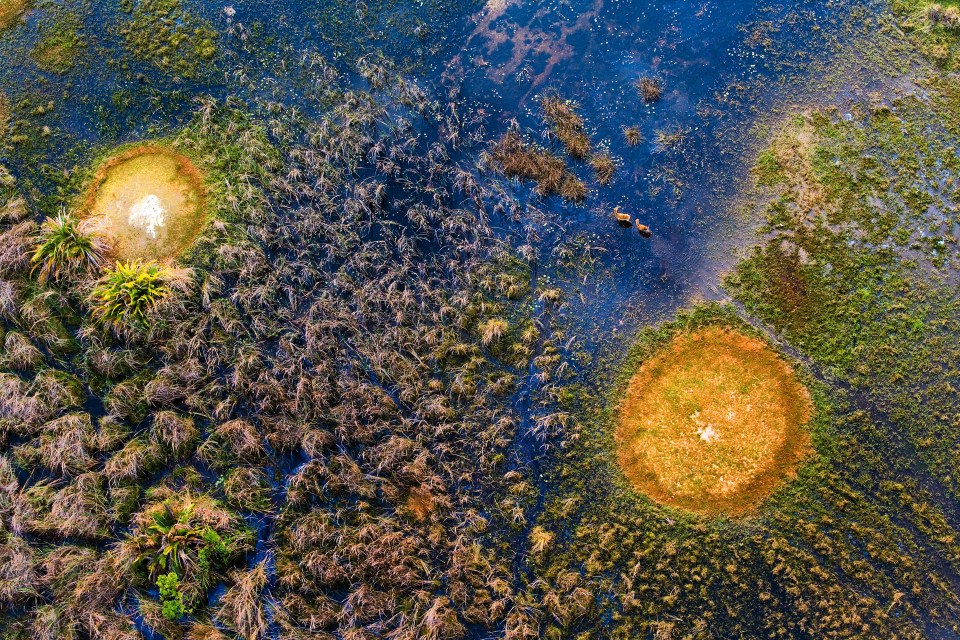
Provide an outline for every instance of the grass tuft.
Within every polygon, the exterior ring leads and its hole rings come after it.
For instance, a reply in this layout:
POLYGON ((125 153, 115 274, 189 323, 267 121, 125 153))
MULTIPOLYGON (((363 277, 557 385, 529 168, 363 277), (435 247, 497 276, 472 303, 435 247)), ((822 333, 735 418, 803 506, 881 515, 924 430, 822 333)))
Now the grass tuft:
POLYGON ((662 83, 659 79, 652 77, 642 77, 635 83, 639 94, 645 103, 653 103, 659 101, 661 97, 663 89, 662 83))
POLYGON ((61 211, 58 215, 45 221, 41 229, 39 240, 31 259, 38 281, 42 284, 50 280, 59 280, 80 274, 87 274, 101 267, 107 247, 99 236, 82 231, 78 218, 61 211))
POLYGON ((568 154, 576 160, 586 160, 590 155, 592 146, 590 140, 585 131, 583 120, 576 112, 573 104, 554 96, 544 96, 541 101, 541 106, 547 120, 551 123, 553 134, 560 140, 568 154))
POLYGON ((121 332, 132 329, 141 330, 149 328, 150 322, 149 317, 150 311, 171 294, 170 280, 174 277, 172 271, 154 262, 144 262, 137 260, 116 264, 115 268, 106 273, 97 284, 90 296, 91 310, 96 320, 121 332))
POLYGON ((537 181, 536 191, 543 196, 559 195, 566 200, 573 202, 581 202, 586 196, 586 185, 571 172, 564 161, 546 150, 525 143, 517 132, 510 131, 493 146, 492 158, 506 176, 537 181))

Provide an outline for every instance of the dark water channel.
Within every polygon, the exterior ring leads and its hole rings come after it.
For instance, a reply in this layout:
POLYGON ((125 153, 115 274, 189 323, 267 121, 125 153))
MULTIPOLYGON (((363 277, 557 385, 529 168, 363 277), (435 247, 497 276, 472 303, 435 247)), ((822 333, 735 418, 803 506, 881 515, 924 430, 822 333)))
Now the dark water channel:
POLYGON ((543 143, 537 97, 548 91, 577 101, 595 144, 609 149, 620 164, 613 185, 599 188, 586 166, 574 167, 591 187, 584 206, 570 206, 555 197, 532 204, 553 211, 565 230, 544 230, 549 244, 580 236, 581 242, 596 248, 597 268, 579 286, 589 323, 605 335, 665 315, 696 296, 714 297, 718 274, 732 262, 731 248, 751 242, 750 223, 727 214, 727 204, 745 178, 744 153, 757 143, 749 128, 804 83, 806 60, 827 59, 842 47, 849 7, 845 3, 675 0, 664 2, 573 0, 562 2, 466 2, 387 0, 366 3, 248 0, 229 2, 186 1, 185 7, 222 33, 217 68, 196 81, 170 78, 143 61, 132 60, 117 27, 128 17, 118 2, 92 0, 78 3, 42 3, 0 41, 0 89, 25 110, 50 100, 56 109, 38 120, 36 127, 49 126, 53 134, 24 151, 13 148, 0 161, 43 191, 42 174, 79 160, 91 149, 174 131, 195 106, 195 95, 254 97, 230 77, 240 67, 263 74, 252 83, 259 95, 315 109, 295 61, 306 51, 317 51, 349 70, 359 57, 381 50, 445 98, 451 86, 459 86, 460 110, 483 109, 490 115, 489 136, 496 137, 514 120, 543 143), (40 71, 29 54, 50 15, 65 9, 81 17, 84 46, 74 67, 63 76, 40 71), (613 225, 609 214, 615 204, 635 214, 655 231, 650 241, 613 225), (663 82, 663 98, 655 104, 643 104, 633 83, 642 76, 655 76, 663 82), (627 146, 621 128, 639 126, 644 140, 636 147, 627 146), (657 132, 680 133, 683 140, 674 148, 659 147, 657 132))

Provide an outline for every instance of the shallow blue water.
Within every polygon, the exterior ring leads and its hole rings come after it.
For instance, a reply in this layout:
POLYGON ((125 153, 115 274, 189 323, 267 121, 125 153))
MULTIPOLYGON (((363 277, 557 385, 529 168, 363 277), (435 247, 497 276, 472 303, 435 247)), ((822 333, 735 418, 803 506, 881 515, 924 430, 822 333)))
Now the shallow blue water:
MULTIPOLYGON (((595 142, 610 149, 621 165, 612 186, 598 188, 585 165, 576 168, 592 187, 586 204, 572 207, 555 198, 533 204, 556 212, 566 231, 546 233, 548 245, 581 232, 600 250, 601 270, 580 283, 592 325, 606 331, 655 318, 700 295, 711 296, 718 272, 731 262, 729 247, 749 241, 749 226, 720 212, 743 178, 745 138, 731 138, 729 132, 745 132, 754 118, 782 98, 781 72, 770 67, 766 48, 750 35, 758 25, 790 25, 765 30, 780 52, 816 47, 813 28, 840 31, 836 3, 784 2, 771 9, 766 2, 569 0, 564 2, 414 2, 340 3, 293 0, 188 1, 184 5, 222 31, 219 68, 201 80, 186 82, 170 78, 144 62, 131 61, 116 27, 125 18, 116 1, 94 0, 77 4, 88 46, 75 68, 63 77, 39 71, 28 54, 57 3, 43 5, 0 39, 0 87, 15 103, 26 96, 31 106, 49 99, 57 104, 54 113, 31 119, 31 127, 50 126, 54 135, 36 153, 8 152, 0 160, 42 192, 42 163, 58 168, 65 150, 79 150, 80 159, 93 148, 174 131, 194 107, 195 95, 249 94, 231 80, 230 71, 243 66, 257 74, 254 91, 262 96, 315 109, 293 62, 305 51, 318 51, 350 70, 358 57, 381 48, 443 97, 452 86, 460 86, 462 109, 483 109, 492 117, 486 130, 493 139, 514 119, 543 143, 536 99, 547 90, 577 101, 595 142), (609 216, 614 204, 634 213, 655 231, 650 241, 615 226, 609 216), (633 84, 643 74, 661 77, 665 90, 659 103, 644 105, 633 84), (687 139, 678 151, 658 151, 654 139, 658 130, 683 131, 687 139), (621 129, 633 125, 640 126, 645 140, 634 149, 625 145, 621 129)), ((528 184, 516 188, 526 198, 528 184)))

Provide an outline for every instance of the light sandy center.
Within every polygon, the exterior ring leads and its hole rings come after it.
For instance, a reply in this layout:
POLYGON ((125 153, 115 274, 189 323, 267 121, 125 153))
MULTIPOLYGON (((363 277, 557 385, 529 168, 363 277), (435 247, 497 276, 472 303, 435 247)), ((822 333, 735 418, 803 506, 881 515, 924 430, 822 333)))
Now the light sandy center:
POLYGON ((155 195, 149 194, 133 205, 130 209, 127 222, 132 226, 141 228, 153 239, 157 239, 157 227, 165 227, 165 216, 166 212, 161 203, 160 199, 155 195))
POLYGON ((116 258, 120 260, 169 260, 193 243, 206 224, 203 177, 188 158, 164 146, 145 145, 132 148, 103 162, 87 192, 84 203, 93 228, 107 239, 116 258))

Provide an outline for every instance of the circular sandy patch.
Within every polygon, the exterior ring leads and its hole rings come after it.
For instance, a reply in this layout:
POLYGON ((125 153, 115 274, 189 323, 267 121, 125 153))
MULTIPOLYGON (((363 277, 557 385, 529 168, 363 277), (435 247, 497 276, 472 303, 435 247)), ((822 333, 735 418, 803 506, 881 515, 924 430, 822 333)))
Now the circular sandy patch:
POLYGON ((621 468, 634 487, 659 502, 705 514, 738 514, 749 510, 773 492, 785 477, 792 475, 798 462, 809 449, 809 438, 803 427, 813 413, 809 393, 797 380, 790 366, 763 342, 727 328, 712 327, 679 336, 640 367, 631 380, 623 401, 616 433, 617 451, 621 468))
POLYGON ((114 258, 124 260, 134 259, 168 261, 191 244, 203 229, 205 221, 205 195, 202 176, 189 159, 165 147, 153 145, 134 148, 106 161, 97 173, 86 195, 85 207, 91 226, 109 241, 114 258))

